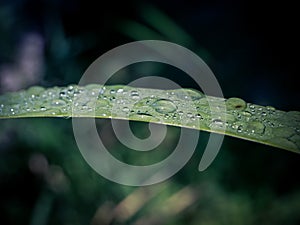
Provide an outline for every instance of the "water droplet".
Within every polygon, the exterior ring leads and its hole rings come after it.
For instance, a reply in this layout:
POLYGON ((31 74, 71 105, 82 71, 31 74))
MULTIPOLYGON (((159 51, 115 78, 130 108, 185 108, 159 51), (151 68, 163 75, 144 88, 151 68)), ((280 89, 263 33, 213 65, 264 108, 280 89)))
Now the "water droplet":
POLYGON ((225 124, 224 121, 223 121, 220 119, 213 119, 211 124, 208 126, 215 129, 223 129, 225 128, 225 124))
POLYGON ((170 100, 166 99, 160 99, 156 101, 151 105, 158 113, 162 113, 163 114, 175 112, 177 109, 176 105, 170 100))
POLYGON ((138 91, 133 90, 132 92, 131 90, 131 97, 134 99, 139 99, 139 95, 138 91))
POLYGON ((123 93, 124 89, 122 88, 121 88, 117 90, 117 93, 123 93))
POLYGON ((270 106, 266 106, 266 109, 270 111, 274 111, 276 109, 274 107, 270 106))
POLYGON ((99 95, 98 93, 99 96, 104 94, 106 89, 105 87, 101 87, 99 90, 99 95))
POLYGON ((252 114, 251 113, 247 111, 245 111, 241 112, 242 115, 246 117, 251 117, 252 114))
POLYGON ((124 112, 129 112, 131 110, 127 107, 123 107, 122 110, 124 112))
POLYGON ((226 104, 227 110, 240 110, 240 111, 245 109, 246 107, 246 102, 243 100, 239 98, 230 98, 226 100, 226 104))
POLYGON ((60 98, 64 98, 68 96, 67 95, 66 91, 60 91, 59 96, 60 98))
POLYGON ((182 116, 184 114, 183 111, 179 111, 178 114, 180 116, 182 116))
POLYGON ((262 116, 266 116, 268 114, 264 111, 262 112, 261 113, 262 116))
POLYGON ((62 100, 58 99, 57 100, 53 100, 51 105, 53 106, 57 106, 57 107, 66 105, 66 102, 62 100))
POLYGON ((254 108, 255 110, 255 105, 252 104, 248 107, 253 110, 254 108))
POLYGON ((256 134, 263 134, 265 129, 265 127, 261 122, 257 121, 254 121, 247 123, 246 130, 248 132, 256 134))
POLYGON ((222 116, 225 116, 226 120, 226 122, 231 123, 232 123, 237 120, 236 119, 234 116, 234 115, 227 113, 224 115, 222 116))
POLYGON ((243 131, 243 126, 241 125, 240 124, 237 128, 237 132, 240 133, 243 131))
POLYGON ((188 89, 178 89, 180 90, 175 90, 170 93, 173 95, 175 94, 178 98, 185 100, 196 100, 200 99, 204 97, 204 94, 196 90, 188 89))
POLYGON ((46 107, 42 106, 40 107, 40 111, 45 111, 46 109, 46 107))
POLYGON ((198 118, 203 119, 202 115, 199 113, 198 112, 195 116, 197 117, 195 118, 198 118))
POLYGON ((42 87, 38 86, 32 86, 34 87, 30 87, 27 91, 27 92, 29 96, 34 95, 39 95, 44 91, 46 90, 42 87))
POLYGON ((187 117, 191 117, 189 118, 193 117, 193 114, 189 112, 187 113, 187 117))
POLYGON ((116 92, 113 88, 111 91, 110 89, 110 94, 115 94, 116 92))

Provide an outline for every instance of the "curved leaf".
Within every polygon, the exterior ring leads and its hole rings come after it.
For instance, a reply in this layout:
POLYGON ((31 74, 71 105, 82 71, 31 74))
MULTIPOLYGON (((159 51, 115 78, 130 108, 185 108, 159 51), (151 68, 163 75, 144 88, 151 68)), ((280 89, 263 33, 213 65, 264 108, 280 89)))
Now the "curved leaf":
POLYGON ((300 153, 300 111, 295 111, 285 112, 269 106, 261 106, 245 102, 244 100, 237 98, 224 99, 215 97, 207 96, 200 92, 190 89, 163 90, 139 88, 124 86, 104 86, 95 84, 91 84, 84 87, 80 87, 76 85, 70 85, 67 87, 61 87, 45 88, 36 86, 32 87, 27 90, 11 93, 6 93, 0 97, 0 118, 53 117, 85 117, 106 118, 130 120, 158 123, 207 131, 217 133, 223 133, 227 135, 260 143, 300 153), (226 110, 222 111, 222 105, 226 106, 226 110))

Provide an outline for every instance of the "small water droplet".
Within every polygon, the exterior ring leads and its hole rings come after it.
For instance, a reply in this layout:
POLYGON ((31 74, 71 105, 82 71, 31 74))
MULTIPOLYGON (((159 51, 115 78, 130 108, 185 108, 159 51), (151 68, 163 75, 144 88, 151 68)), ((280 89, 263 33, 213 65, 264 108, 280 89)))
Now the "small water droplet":
POLYGON ((270 106, 266 106, 266 109, 270 111, 274 111, 276 109, 274 107, 270 106))
POLYGON ((156 101, 151 105, 158 113, 160 113, 165 114, 175 112, 177 109, 176 105, 170 100, 166 99, 160 99, 156 101))
POLYGON ((203 119, 202 115, 199 113, 198 112, 195 116, 197 117, 195 118, 198 118, 203 119))
POLYGON ((252 114, 251 113, 247 111, 245 111, 241 112, 242 115, 246 117, 251 117, 252 114))
POLYGON ((262 112, 261 113, 262 116, 266 116, 268 114, 264 111, 262 112))
POLYGON ((130 94, 133 99, 139 99, 139 95, 138 91, 133 90, 132 92, 131 90, 131 94, 130 94))
POLYGON ((243 126, 241 125, 240 124, 237 128, 237 132, 240 133, 243 131, 243 126))
POLYGON ((125 112, 129 112, 131 110, 127 107, 123 107, 122 111, 125 112))
POLYGON ((208 126, 215 129, 223 129, 225 128, 225 124, 224 121, 223 121, 220 119, 213 119, 211 124, 208 126))
POLYGON ((60 99, 56 99, 58 100, 53 100, 52 102, 52 106, 57 106, 57 107, 66 105, 66 102, 60 99))
POLYGON ((60 91, 59 96, 60 98, 64 98, 67 97, 67 93, 64 91, 60 91))
POLYGON ((187 117, 191 117, 189 118, 193 117, 193 114, 189 112, 187 113, 187 117))
POLYGON ((106 88, 105 87, 101 87, 99 90, 98 96, 99 95, 103 95, 105 92, 106 88))

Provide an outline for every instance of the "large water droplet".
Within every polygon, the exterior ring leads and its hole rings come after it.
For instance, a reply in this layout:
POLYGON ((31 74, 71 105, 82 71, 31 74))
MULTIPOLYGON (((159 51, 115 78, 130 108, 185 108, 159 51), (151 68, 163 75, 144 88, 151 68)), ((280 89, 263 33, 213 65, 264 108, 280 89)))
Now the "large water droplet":
POLYGON ((176 105, 170 100, 166 99, 160 99, 156 101, 151 105, 158 113, 162 113, 163 114, 175 112, 177 109, 176 105))
POLYGON ((243 100, 239 98, 230 98, 226 100, 226 106, 227 110, 244 110, 246 107, 246 102, 243 100))
POLYGON ((30 87, 27 91, 27 92, 29 96, 35 95, 36 96, 41 94, 41 91, 42 93, 45 89, 42 87, 36 86, 32 86, 34 87, 30 87))
POLYGON ((261 122, 257 121, 254 121, 247 123, 246 130, 251 133, 258 134, 262 134, 264 133, 265 127, 261 122))
POLYGON ((178 89, 180 90, 175 90, 171 92, 173 96, 174 95, 176 96, 180 99, 187 100, 196 100, 200 99, 204 97, 204 94, 198 91, 190 89, 178 89))

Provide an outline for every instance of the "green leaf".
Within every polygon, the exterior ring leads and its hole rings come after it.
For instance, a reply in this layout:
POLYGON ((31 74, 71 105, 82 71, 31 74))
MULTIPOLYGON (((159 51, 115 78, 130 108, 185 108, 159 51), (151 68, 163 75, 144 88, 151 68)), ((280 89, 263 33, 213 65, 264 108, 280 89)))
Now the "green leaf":
POLYGON ((299 153, 300 151, 300 111, 294 111, 285 112, 269 106, 261 106, 245 102, 244 100, 237 98, 224 99, 205 95, 198 91, 190 89, 163 90, 139 88, 124 86, 104 86, 95 84, 91 84, 84 87, 73 85, 66 87, 61 87, 45 88, 36 86, 32 87, 27 90, 11 93, 6 93, 0 97, 0 118, 53 117, 62 117, 66 118, 75 117, 87 117, 120 119, 158 123, 207 131, 217 133, 223 133, 227 135, 264 144, 299 153), (221 106, 226 106, 223 111, 221 106))

